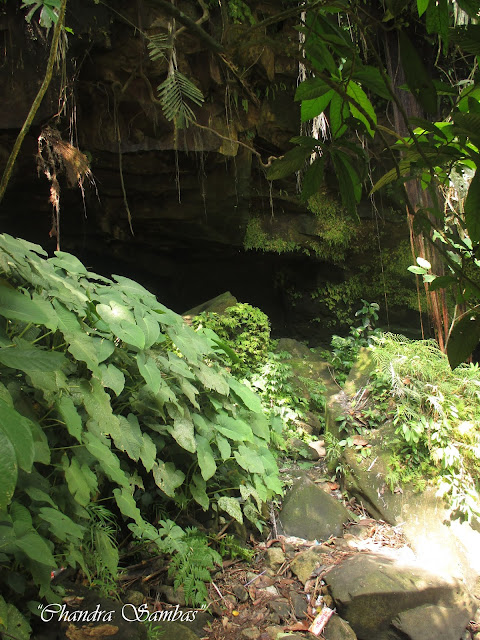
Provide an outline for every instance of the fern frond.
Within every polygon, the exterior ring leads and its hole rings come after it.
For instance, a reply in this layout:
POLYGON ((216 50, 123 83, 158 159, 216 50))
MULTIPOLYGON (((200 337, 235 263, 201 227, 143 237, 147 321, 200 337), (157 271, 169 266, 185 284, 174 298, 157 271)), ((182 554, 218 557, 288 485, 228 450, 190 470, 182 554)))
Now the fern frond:
POLYGON ((158 93, 162 106, 163 112, 167 120, 176 120, 179 127, 186 126, 195 119, 195 115, 192 109, 186 101, 189 100, 195 104, 200 106, 204 101, 204 97, 201 91, 187 78, 178 70, 174 70, 173 73, 169 73, 167 77, 157 88, 158 93))
POLYGON ((166 34, 157 34, 149 36, 147 45, 149 52, 150 60, 155 61, 161 58, 165 58, 165 52, 173 47, 172 46, 170 35, 165 33, 166 34))

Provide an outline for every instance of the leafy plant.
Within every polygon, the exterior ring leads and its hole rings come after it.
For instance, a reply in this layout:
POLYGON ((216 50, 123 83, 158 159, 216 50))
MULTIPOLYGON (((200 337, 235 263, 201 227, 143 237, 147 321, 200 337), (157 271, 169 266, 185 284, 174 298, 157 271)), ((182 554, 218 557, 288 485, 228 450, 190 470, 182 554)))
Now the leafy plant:
POLYGON ((209 546, 206 536, 194 528, 188 528, 170 564, 169 571, 169 576, 174 578, 174 590, 183 587, 186 603, 194 606, 199 605, 206 601, 208 595, 205 583, 211 580, 211 571, 216 564, 221 566, 222 558, 218 553, 209 546))
POLYGON ((0 377, 0 474, 3 483, 0 492, 0 573, 13 601, 25 592, 28 580, 36 584, 39 598, 57 601, 49 574, 57 565, 79 567, 96 579, 86 556, 93 547, 110 554, 109 569, 112 576, 116 565, 106 515, 98 509, 98 499, 113 500, 134 537, 155 545, 160 553, 184 553, 184 530, 166 517, 153 526, 144 516, 149 503, 159 502, 177 513, 183 509, 224 511, 241 523, 245 517, 261 529, 260 506, 282 490, 275 461, 269 449, 270 425, 257 396, 223 369, 210 337, 189 327, 138 283, 117 275, 113 281, 88 271, 76 257, 58 250, 49 260, 41 247, 3 234, 0 238, 0 377), (93 512, 98 523, 89 526, 93 512))
MULTIPOLYGON (((213 340, 220 338, 233 351, 237 358, 234 362, 227 352, 228 359, 223 360, 229 365, 233 374, 238 377, 249 377, 265 363, 270 344, 270 324, 268 318, 261 310, 246 303, 238 303, 228 308, 223 314, 204 312, 195 318, 193 324, 195 328, 209 329, 215 333, 213 340)), ((220 349, 224 348, 220 344, 220 349)))

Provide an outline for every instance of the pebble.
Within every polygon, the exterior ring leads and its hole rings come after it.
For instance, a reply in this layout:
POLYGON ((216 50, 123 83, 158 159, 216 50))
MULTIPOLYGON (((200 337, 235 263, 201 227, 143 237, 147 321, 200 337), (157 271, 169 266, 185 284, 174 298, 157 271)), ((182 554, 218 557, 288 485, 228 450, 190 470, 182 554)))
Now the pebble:
POLYGON ((287 599, 279 599, 277 600, 271 601, 268 605, 271 611, 275 614, 282 620, 289 618, 291 614, 290 605, 287 599))
POLYGON ((304 597, 303 597, 297 592, 292 590, 289 595, 291 600, 294 611, 295 617, 298 619, 305 619, 307 610, 307 603, 304 597))
POLYGON ((279 635, 283 633, 283 627, 276 625, 270 625, 272 626, 267 626, 265 630, 268 635, 272 640, 276 640, 279 635))
POLYGON ((235 584, 232 589, 235 596, 239 602, 243 602, 247 601, 249 596, 247 591, 243 585, 239 584, 235 584))
POLYGON ((259 629, 255 627, 250 627, 252 628, 246 628, 241 631, 241 635, 248 640, 256 640, 260 637, 261 633, 259 629))

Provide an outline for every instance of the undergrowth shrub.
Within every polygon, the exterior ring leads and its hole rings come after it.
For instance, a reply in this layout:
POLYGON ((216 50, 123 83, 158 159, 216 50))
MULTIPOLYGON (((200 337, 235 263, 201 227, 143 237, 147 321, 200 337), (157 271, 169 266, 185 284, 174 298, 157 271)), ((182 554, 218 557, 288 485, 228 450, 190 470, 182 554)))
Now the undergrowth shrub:
MULTIPOLYGON (((193 320, 194 328, 204 328, 212 330, 223 342, 227 344, 237 357, 233 360, 226 361, 233 374, 238 377, 249 376, 263 365, 266 361, 270 345, 270 325, 268 317, 259 309, 246 303, 238 303, 228 308, 221 314, 210 312, 203 312, 193 320)), ((228 352, 224 355, 228 357, 228 352)))
MULTIPOLYGON (((112 542, 113 533, 105 513, 98 510, 99 500, 113 511, 118 510, 133 536, 154 546, 159 553, 187 555, 186 545, 191 535, 166 516, 155 525, 147 520, 150 506, 160 503, 170 513, 188 509, 227 513, 241 523, 245 518, 262 528, 261 506, 282 490, 275 460, 269 450, 270 424, 258 397, 222 368, 217 351, 223 347, 215 336, 194 331, 139 284, 121 275, 108 279, 88 271, 76 257, 59 251, 49 260, 41 247, 3 234, 0 238, 0 579, 4 598, 0 596, 0 631, 23 640, 29 636, 28 623, 17 609, 36 611, 38 598, 57 603, 60 599, 50 581, 51 571, 60 566, 79 568, 95 582, 95 554, 107 553, 109 575, 114 577, 117 558, 112 542)), ((202 596, 198 581, 191 586, 192 603, 202 596)), ((210 553, 210 565, 202 565, 204 570, 219 558, 210 553)))
POLYGON ((393 443, 394 451, 391 462, 391 469, 388 479, 392 488, 400 481, 414 482, 419 489, 423 489, 429 479, 434 478, 438 486, 438 495, 445 497, 456 514, 463 519, 471 520, 473 516, 480 517, 480 507, 478 499, 480 468, 480 371, 477 365, 461 365, 452 371, 446 355, 441 352, 434 340, 415 341, 391 334, 384 334, 371 349, 383 380, 388 379, 391 393, 395 401, 392 418, 397 438, 393 443))

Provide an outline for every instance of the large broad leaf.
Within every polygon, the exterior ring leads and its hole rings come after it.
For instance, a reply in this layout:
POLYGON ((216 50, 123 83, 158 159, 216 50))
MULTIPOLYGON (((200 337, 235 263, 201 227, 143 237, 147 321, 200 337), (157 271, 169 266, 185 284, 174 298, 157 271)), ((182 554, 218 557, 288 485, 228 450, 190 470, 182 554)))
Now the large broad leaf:
POLYGON ((140 373, 144 379, 148 387, 153 394, 157 394, 162 384, 162 375, 154 359, 148 356, 143 352, 139 352, 136 357, 137 365, 140 373))
POLYGON ((465 202, 464 206, 465 214, 465 221, 470 239, 476 243, 480 242, 480 173, 478 169, 475 175, 471 182, 465 202))
POLYGON ((223 496, 218 499, 218 507, 227 513, 233 518, 240 523, 243 523, 243 517, 240 505, 237 499, 230 497, 223 496))
POLYGON ((216 472, 216 465, 214 455, 208 440, 204 437, 200 435, 196 435, 197 449, 197 454, 198 462, 202 476, 205 481, 209 480, 216 472))
POLYGON ((30 421, 19 413, 3 400, 0 399, 0 432, 3 432, 8 438, 13 446, 18 466, 26 472, 31 472, 35 454, 34 444, 31 430, 29 425, 30 421))
POLYGON ((50 330, 55 330, 57 326, 56 316, 51 304, 47 301, 35 295, 33 300, 28 293, 22 293, 15 289, 4 286, 0 286, 0 314, 6 318, 27 323, 32 323, 47 326, 50 330))
POLYGON ((0 348, 0 362, 6 366, 26 372, 34 371, 45 372, 54 372, 62 368, 68 362, 63 354, 51 351, 45 351, 38 347, 22 348, 16 346, 0 348))
POLYGON ((285 154, 282 158, 275 160, 267 170, 267 179, 272 180, 284 178, 301 169, 302 169, 307 158, 311 155, 311 151, 309 148, 301 147, 296 147, 285 153, 285 154))
POLYGON ((87 270, 83 264, 76 257, 71 254, 61 251, 55 251, 55 258, 50 258, 49 262, 53 264, 57 267, 59 267, 71 274, 82 275, 87 275, 87 270))
POLYGON ((176 489, 183 484, 186 475, 180 470, 175 468, 175 465, 171 462, 166 463, 162 461, 154 462, 153 471, 152 469, 155 482, 160 489, 169 497, 174 497, 176 489))
POLYGON ((70 343, 67 348, 69 352, 73 355, 75 359, 85 362, 92 371, 96 371, 98 364, 107 359, 114 352, 114 344, 109 340, 98 337, 91 337, 83 333, 79 333, 70 338, 70 343))
POLYGON ((217 415, 215 428, 223 435, 231 440, 239 442, 246 441, 253 441, 253 434, 250 426, 240 419, 234 418, 223 412, 221 412, 217 415))
POLYGON ((330 117, 330 127, 332 134, 332 138, 335 139, 341 136, 347 129, 345 122, 350 113, 349 102, 337 93, 336 93, 331 100, 329 113, 330 117))
POLYGON ((74 456, 69 464, 68 459, 64 455, 63 465, 65 472, 65 477, 70 492, 78 503, 83 506, 87 506, 91 500, 91 496, 98 490, 97 476, 89 469, 85 463, 81 464, 74 456))
POLYGON ((80 442, 81 442, 82 425, 82 421, 70 396, 66 395, 62 395, 56 402, 56 407, 65 424, 70 435, 80 442))
POLYGON ((334 95, 334 90, 331 90, 323 95, 314 99, 308 100, 303 100, 301 104, 301 121, 306 122, 314 118, 324 112, 334 95))
POLYGON ((98 369, 101 381, 103 386, 112 389, 117 396, 120 395, 124 388, 125 384, 125 377, 122 371, 120 370, 112 364, 107 364, 109 365, 101 364, 98 369))
POLYGON ((224 371, 216 367, 211 367, 200 361, 195 368, 195 372, 198 378, 207 389, 212 389, 223 395, 227 395, 229 392, 229 384, 226 379, 224 371))
POLYGON ((0 512, 5 510, 12 498, 16 486, 18 474, 18 467, 16 459, 15 451, 11 442, 5 433, 0 430, 0 476, 1 480, 0 491, 0 512))
POLYGON ((194 474, 192 477, 192 481, 190 482, 189 487, 191 494, 194 499, 203 509, 205 511, 208 509, 210 502, 209 498, 206 492, 206 483, 204 479, 198 474, 194 474))
POLYGON ((353 79, 376 94, 385 99, 389 100, 393 99, 378 68, 367 65, 364 66, 355 67, 353 74, 353 79))
POLYGON ((374 127, 376 126, 377 120, 375 112, 371 103, 364 91, 357 83, 350 81, 347 86, 346 91, 347 95, 353 99, 354 103, 350 102, 350 110, 352 116, 364 124, 369 134, 373 137, 374 135, 374 127), (358 105, 366 114, 368 118, 361 111, 354 105, 358 105))
POLYGON ((296 101, 315 99, 320 97, 332 90, 324 81, 317 77, 313 77, 306 80, 299 85, 294 96, 296 101))
POLYGON ((432 81, 431 75, 426 69, 416 47, 414 46, 404 30, 399 30, 399 37, 402 65, 403 66, 408 87, 427 113, 435 113, 437 109, 437 94, 432 81))
POLYGON ((127 418, 121 415, 117 416, 119 426, 119 430, 114 432, 112 435, 114 442, 117 448, 127 453, 128 456, 135 461, 139 460, 143 444, 144 444, 138 418, 133 414, 129 414, 127 418))
POLYGON ((302 191, 301 196, 302 200, 306 201, 313 195, 319 191, 323 185, 324 179, 325 158, 323 156, 314 160, 314 161, 307 169, 303 177, 302 191))
POLYGON ((227 439, 222 436, 218 433, 216 435, 216 443, 220 453, 222 460, 228 460, 231 456, 231 446, 227 439))
POLYGON ((141 526, 144 525, 144 521, 133 497, 129 489, 121 488, 123 489, 114 489, 113 492, 115 499, 120 510, 123 515, 135 521, 137 525, 141 526))
POLYGON ((49 529, 59 540, 66 541, 72 538, 76 539, 78 541, 82 540, 85 533, 85 527, 79 525, 73 521, 67 516, 58 510, 50 507, 42 507, 39 511, 39 517, 50 525, 49 529))
POLYGON ((151 471, 156 458, 157 451, 157 447, 148 434, 144 433, 142 435, 142 445, 140 451, 140 458, 147 472, 151 471))
MULTIPOLYGON (((453 43, 457 45, 466 52, 473 54, 477 56, 480 55, 480 24, 468 24, 470 25, 455 28, 450 30, 453 43)), ((478 10, 478 4, 476 0, 468 0, 468 2, 477 6, 476 12, 478 10)), ((461 6, 460 2, 457 3, 461 6)))
POLYGON ((247 446, 241 444, 238 448, 238 451, 234 451, 234 456, 238 464, 244 469, 252 473, 263 474, 265 473, 265 468, 259 455, 252 447, 247 446))
POLYGON ((428 34, 437 34, 444 42, 447 46, 449 39, 449 5, 448 0, 437 0, 434 2, 432 1, 429 5, 426 11, 426 26, 428 34))
POLYGON ((100 439, 91 433, 85 433, 83 437, 85 445, 88 450, 99 462, 101 470, 114 482, 121 486, 128 487, 130 486, 128 477, 120 467, 119 459, 112 452, 100 439))
POLYGON ((361 191, 361 184, 357 174, 344 154, 340 152, 334 152, 332 156, 342 201, 348 212, 352 215, 356 215, 356 206, 360 199, 361 191))
POLYGON ((182 448, 192 453, 196 451, 197 446, 194 431, 194 424, 189 415, 181 415, 176 408, 174 411, 174 422, 173 426, 169 425, 167 427, 168 431, 182 448))
POLYGON ((242 401, 245 406, 252 411, 259 413, 263 412, 261 401, 257 394, 234 378, 229 379, 229 385, 231 389, 242 401))
POLYGON ((32 529, 16 539, 16 544, 17 548, 24 552, 28 557, 40 563, 52 568, 56 566, 55 560, 44 538, 32 529))
POLYGON ((478 309, 466 313, 456 322, 450 335, 447 345, 447 353, 450 365, 453 369, 465 361, 469 357, 480 341, 480 310, 478 309))
POLYGON ((417 0, 417 8, 419 17, 420 17, 424 14, 428 7, 430 0, 417 0))

